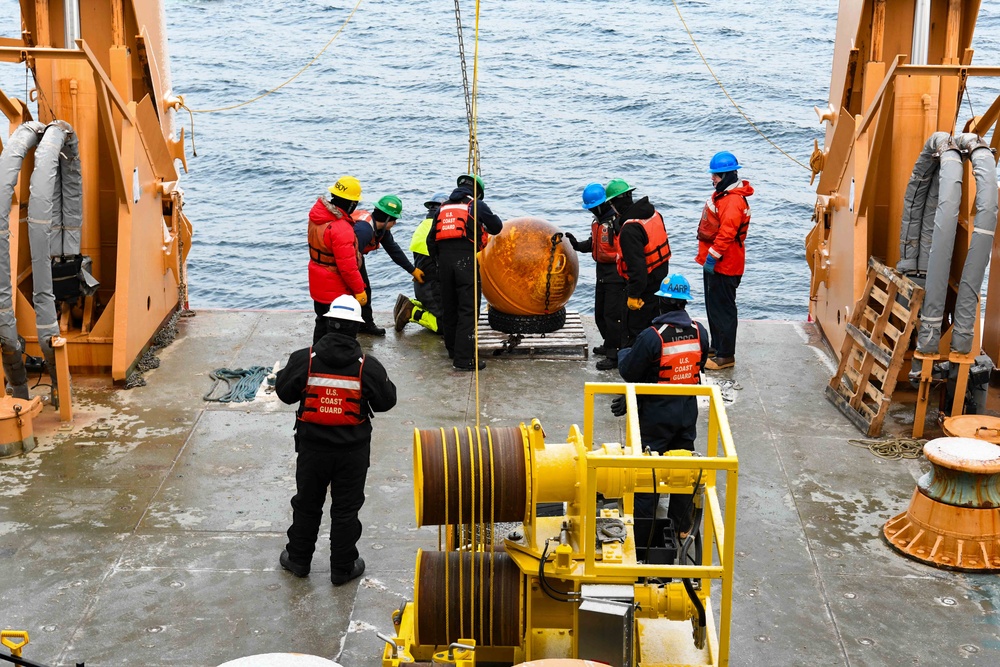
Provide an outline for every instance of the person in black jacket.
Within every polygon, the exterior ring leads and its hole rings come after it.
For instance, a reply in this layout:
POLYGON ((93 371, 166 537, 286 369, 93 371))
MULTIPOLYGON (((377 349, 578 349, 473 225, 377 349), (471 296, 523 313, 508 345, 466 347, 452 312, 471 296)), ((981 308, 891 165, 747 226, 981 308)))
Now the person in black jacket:
POLYGON ((369 463, 373 413, 389 411, 396 403, 396 388, 375 356, 364 355, 356 337, 363 322, 360 303, 352 296, 344 295, 333 300, 329 313, 328 332, 314 346, 293 352, 284 368, 276 375, 275 390, 280 400, 288 404, 299 403, 295 428, 296 470, 296 494, 292 499, 293 521, 287 532, 288 542, 279 559, 280 566, 299 577, 308 576, 321 522, 327 487, 331 497, 331 582, 338 586, 362 575, 366 566, 356 547, 362 532, 358 514, 365 500, 364 490, 369 463))
POLYGON ((607 197, 618 216, 617 220, 619 253, 618 262, 618 272, 626 281, 626 307, 623 318, 623 348, 630 346, 636 335, 650 325, 658 313, 655 295, 661 283, 669 275, 669 261, 671 254, 668 236, 663 219, 646 196, 633 202, 632 188, 622 179, 612 179, 606 188, 607 197))
POLYGON ((580 243, 571 232, 566 234, 573 248, 578 252, 591 254, 596 263, 595 320, 602 339, 602 345, 594 348, 593 352, 600 357, 595 365, 598 370, 610 370, 617 367, 617 354, 622 341, 622 320, 625 310, 625 280, 619 275, 616 265, 616 230, 614 226, 615 212, 607 201, 604 187, 599 183, 590 183, 583 190, 583 208, 592 212, 591 237, 580 243))
MULTIPOLYGON (((684 308, 691 298, 689 282, 681 274, 675 274, 665 279, 656 294, 659 313, 651 325, 639 333, 633 345, 619 352, 619 373, 626 382, 644 383, 698 384, 708 356, 709 338, 704 326, 692 320, 684 308)), ((698 413, 697 397, 691 396, 668 396, 646 395, 638 397, 640 435, 643 446, 661 454, 670 450, 683 449, 694 451, 698 413)), ((690 494, 671 494, 668 512, 677 533, 683 536, 692 528, 692 499, 690 494)), ((655 494, 635 494, 635 517, 653 518, 655 514, 655 494)), ((624 397, 620 397, 613 406, 613 412, 624 415, 624 397)))
MULTIPOLYGON (((442 329, 446 348, 455 368, 462 371, 476 370, 474 334, 477 324, 482 286, 474 275, 474 254, 484 247, 486 238, 483 231, 494 236, 502 231, 503 224, 482 199, 484 195, 483 183, 479 175, 463 174, 457 178, 457 187, 435 213, 427 241, 430 256, 438 265, 442 302, 442 311, 438 324, 442 329), (474 283, 481 289, 475 290, 474 283)), ((485 368, 485 361, 479 361, 478 369, 485 368)))

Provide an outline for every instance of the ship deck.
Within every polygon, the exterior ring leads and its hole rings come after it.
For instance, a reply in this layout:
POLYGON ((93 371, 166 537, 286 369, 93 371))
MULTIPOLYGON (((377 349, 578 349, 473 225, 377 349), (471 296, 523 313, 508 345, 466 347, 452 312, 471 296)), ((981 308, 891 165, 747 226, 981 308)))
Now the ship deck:
MULTIPOLYGON (((36 420, 39 448, 27 455, 0 461, 0 627, 30 631, 24 658, 49 665, 214 666, 245 655, 293 651, 323 656, 350 667, 378 667, 383 644, 374 631, 391 632, 390 613, 411 596, 416 549, 437 547, 437 529, 415 527, 412 494, 412 428, 471 423, 476 405, 469 375, 452 372, 438 338, 414 326, 380 340, 362 336, 362 345, 383 362, 400 391, 397 407, 376 419, 360 550, 369 565, 364 579, 336 589, 329 583, 324 523, 311 577, 299 580, 278 567, 294 490, 293 409, 264 392, 251 404, 204 403, 212 369, 274 364, 310 338, 311 312, 208 311, 181 321, 179 339, 159 353, 162 366, 146 374, 147 386, 127 391, 111 388, 105 379, 76 377, 74 430, 61 432, 51 407, 36 420)), ((999 588, 997 577, 940 571, 905 559, 890 550, 879 536, 884 521, 905 509, 926 461, 885 461, 846 443, 860 434, 822 395, 835 367, 815 328, 802 322, 741 322, 738 367, 715 375, 738 382, 728 413, 741 463, 731 653, 732 665, 1000 665, 999 588)), ((538 416, 552 440, 561 441, 570 424, 583 422, 583 382, 618 379, 583 360, 492 359, 481 377, 482 423, 509 426, 538 416)), ((619 423, 603 410, 598 431, 620 441, 619 423)), ((886 427, 902 432, 912 411, 896 410, 886 427)), ((593 345, 597 338, 592 319, 584 318, 593 345)))

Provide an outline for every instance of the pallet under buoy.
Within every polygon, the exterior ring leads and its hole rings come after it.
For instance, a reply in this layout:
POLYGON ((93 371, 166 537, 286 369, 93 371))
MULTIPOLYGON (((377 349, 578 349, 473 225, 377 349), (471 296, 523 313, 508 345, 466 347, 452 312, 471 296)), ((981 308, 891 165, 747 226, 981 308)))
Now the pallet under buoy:
POLYGON ((588 343, 579 312, 567 310, 565 325, 557 331, 545 334, 510 334, 494 330, 489 324, 485 308, 480 314, 478 325, 478 346, 480 356, 504 356, 514 358, 528 358, 558 360, 587 359, 589 354, 588 343))

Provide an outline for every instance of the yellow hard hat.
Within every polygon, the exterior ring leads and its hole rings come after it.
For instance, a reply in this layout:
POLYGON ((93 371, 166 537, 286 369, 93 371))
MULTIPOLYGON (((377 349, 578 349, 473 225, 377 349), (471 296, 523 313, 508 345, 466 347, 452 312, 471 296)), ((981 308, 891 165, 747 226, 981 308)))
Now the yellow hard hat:
POLYGON ((360 202, 362 195, 362 188, 358 179, 352 176, 342 176, 337 182, 328 188, 329 192, 334 195, 343 199, 356 202, 360 202))

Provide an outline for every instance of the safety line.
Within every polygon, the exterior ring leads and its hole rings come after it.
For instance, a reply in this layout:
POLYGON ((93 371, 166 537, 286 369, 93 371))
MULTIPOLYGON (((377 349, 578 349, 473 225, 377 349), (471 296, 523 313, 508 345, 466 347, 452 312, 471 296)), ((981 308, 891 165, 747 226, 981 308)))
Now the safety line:
POLYGON ((672 0, 675 9, 695 49, 710 73, 722 91, 738 112, 756 132, 782 154, 795 163, 807 170, 812 171, 809 167, 785 151, 760 130, 750 117, 747 115, 729 93, 711 66, 702 52, 692 32, 688 26, 682 14, 679 6, 677 0, 672 0))
POLYGON ((357 2, 346 19, 330 40, 326 44, 309 62, 291 77, 277 86, 249 100, 236 104, 228 106, 210 109, 191 109, 182 103, 182 107, 188 109, 190 113, 211 113, 231 110, 245 106, 257 101, 279 90, 293 81, 297 78, 310 67, 318 61, 318 60, 344 30, 353 17, 363 0, 357 0, 357 2))

